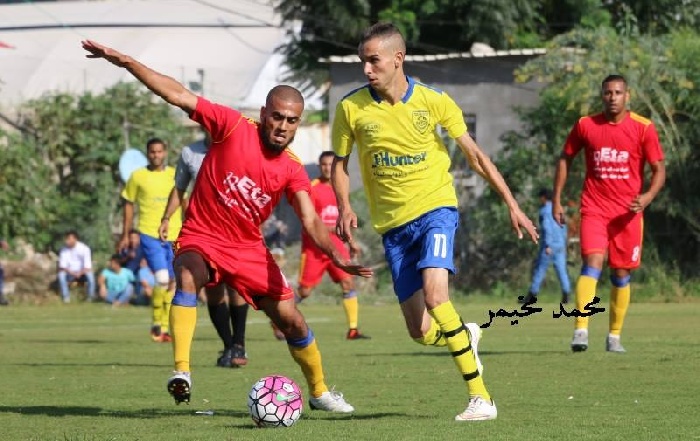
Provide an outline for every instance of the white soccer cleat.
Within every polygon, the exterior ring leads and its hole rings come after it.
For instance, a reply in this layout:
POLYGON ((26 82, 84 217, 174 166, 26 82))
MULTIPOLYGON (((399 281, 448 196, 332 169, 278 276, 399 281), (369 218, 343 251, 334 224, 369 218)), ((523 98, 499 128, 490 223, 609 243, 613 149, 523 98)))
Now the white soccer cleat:
POLYGON ((482 335, 482 330, 478 324, 474 323, 468 323, 464 325, 468 331, 473 353, 476 361, 478 372, 482 376, 484 368, 482 364, 478 355, 478 345, 482 335))
POLYGON ((309 401, 310 408, 314 410, 320 410, 341 413, 350 413, 354 411, 354 407, 345 401, 342 393, 332 390, 323 393, 319 398, 311 397, 309 401))
POLYGON ((179 405, 182 402, 189 404, 192 385, 190 374, 190 372, 174 371, 174 375, 168 379, 167 389, 171 396, 175 399, 175 403, 179 405))
POLYGON ((475 396, 470 398, 467 408, 460 414, 455 417, 455 421, 479 421, 492 420, 497 418, 497 409, 494 400, 486 400, 479 396, 475 396))
POLYGON ((571 344, 571 348, 573 352, 582 352, 587 350, 588 346, 588 329, 575 329, 573 337, 571 344))
POLYGON ((621 346, 620 338, 618 337, 614 337, 608 336, 606 342, 606 351, 608 352, 621 353, 625 353, 626 351, 622 345, 621 346))

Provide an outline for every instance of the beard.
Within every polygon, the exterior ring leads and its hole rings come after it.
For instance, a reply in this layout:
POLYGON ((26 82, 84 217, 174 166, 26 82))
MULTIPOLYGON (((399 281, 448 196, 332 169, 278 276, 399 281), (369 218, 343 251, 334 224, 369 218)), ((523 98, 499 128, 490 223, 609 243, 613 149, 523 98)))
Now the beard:
POLYGON ((269 131, 261 127, 260 133, 262 142, 265 147, 270 151, 278 155, 282 153, 294 139, 294 137, 290 138, 286 143, 282 144, 273 142, 270 138, 270 134, 269 131))

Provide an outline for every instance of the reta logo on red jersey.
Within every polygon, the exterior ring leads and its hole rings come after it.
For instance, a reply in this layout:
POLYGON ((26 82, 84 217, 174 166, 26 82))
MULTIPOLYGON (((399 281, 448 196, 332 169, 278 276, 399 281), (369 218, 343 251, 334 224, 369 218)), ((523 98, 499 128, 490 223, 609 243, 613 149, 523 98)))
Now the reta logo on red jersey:
POLYGON ((224 181, 226 188, 224 192, 219 192, 227 206, 238 205, 233 196, 236 192, 243 200, 251 202, 259 208, 265 207, 272 199, 268 194, 264 193, 260 187, 253 180, 246 176, 241 177, 237 176, 232 172, 228 172, 224 181))
POLYGON ((602 162, 623 163, 627 163, 629 160, 629 152, 625 151, 619 151, 615 149, 608 147, 604 147, 597 151, 594 152, 594 160, 598 165, 602 162))
POLYGON ((334 225, 339 217, 339 211, 337 206, 333 205, 329 205, 324 207, 321 211, 320 216, 324 224, 334 225))

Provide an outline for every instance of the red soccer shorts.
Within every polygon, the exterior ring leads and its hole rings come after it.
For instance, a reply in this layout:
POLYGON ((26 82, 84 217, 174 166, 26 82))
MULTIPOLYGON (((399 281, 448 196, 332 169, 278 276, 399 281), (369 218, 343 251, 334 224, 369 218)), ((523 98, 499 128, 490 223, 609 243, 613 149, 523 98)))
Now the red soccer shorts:
MULTIPOLYGON (((299 285, 304 287, 311 288, 319 284, 326 270, 334 283, 338 283, 352 276, 335 266, 332 260, 313 244, 302 248, 300 267, 299 285)), ((335 234, 331 234, 331 238, 337 250, 345 260, 350 260, 350 255, 345 245, 335 234)))
POLYGON ((194 237, 181 236, 177 239, 177 256, 185 252, 197 252, 211 268, 211 277, 207 287, 215 286, 222 282, 233 288, 255 309, 259 309, 259 301, 264 297, 279 301, 294 298, 294 293, 272 255, 262 242, 258 246, 237 248, 220 244, 208 243, 194 237))
POLYGON ((629 212, 616 216, 601 214, 582 214, 580 236, 582 257, 592 254, 604 254, 608 251, 608 267, 619 269, 634 269, 639 267, 641 260, 643 233, 643 217, 642 213, 629 212))

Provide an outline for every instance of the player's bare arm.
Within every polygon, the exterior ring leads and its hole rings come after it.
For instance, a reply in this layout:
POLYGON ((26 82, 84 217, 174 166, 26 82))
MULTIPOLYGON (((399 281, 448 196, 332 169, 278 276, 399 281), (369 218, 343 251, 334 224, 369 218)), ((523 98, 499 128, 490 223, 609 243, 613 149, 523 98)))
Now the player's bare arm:
POLYGON ((522 240, 523 234, 522 227, 530 237, 533 242, 538 243, 539 236, 533 223, 521 210, 518 204, 502 176, 496 167, 490 159, 474 141, 469 134, 467 132, 455 139, 472 169, 486 180, 501 196, 508 207, 510 214, 512 228, 522 240))
POLYGON ((173 187, 169 195, 167 204, 158 230, 160 239, 163 241, 168 241, 168 234, 169 220, 175 212, 182 204, 184 195, 184 191, 173 187))
POLYGON ((664 161, 658 161, 650 165, 652 173, 649 188, 646 192, 639 195, 630 203, 630 210, 637 213, 642 212, 653 200, 658 194, 665 182, 666 173, 664 161))
POLYGON ((81 43, 83 48, 88 52, 87 58, 102 58, 119 67, 127 69, 133 76, 148 88, 167 102, 184 110, 185 112, 190 113, 195 109, 197 102, 197 96, 173 78, 159 73, 146 66, 129 56, 91 40, 83 40, 81 43))
POLYGON ((118 253, 122 250, 127 248, 129 244, 128 236, 131 228, 133 224, 134 210, 134 205, 132 202, 124 200, 122 234, 117 246, 116 250, 118 253))
POLYGON ((560 157, 557 162, 554 181, 552 203, 552 214, 556 222, 560 225, 564 225, 565 221, 564 209, 561 203, 561 195, 567 180, 570 167, 574 157, 566 154, 562 152, 560 157))
POLYGON ((348 161, 349 157, 342 158, 336 157, 333 162, 331 177, 331 184, 336 195, 339 213, 336 230, 339 237, 346 242, 353 246, 354 242, 352 235, 352 229, 357 229, 357 217, 350 204, 350 179, 348 169, 348 161))
POLYGON ((333 260, 334 264, 349 274, 365 277, 372 277, 372 269, 361 265, 353 264, 344 260, 338 252, 332 242, 327 228, 316 212, 312 201, 309 195, 306 191, 300 191, 295 193, 293 201, 293 206, 299 218, 304 229, 318 247, 333 260))

